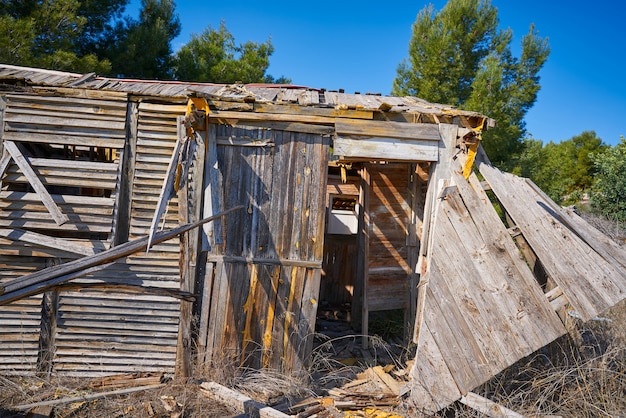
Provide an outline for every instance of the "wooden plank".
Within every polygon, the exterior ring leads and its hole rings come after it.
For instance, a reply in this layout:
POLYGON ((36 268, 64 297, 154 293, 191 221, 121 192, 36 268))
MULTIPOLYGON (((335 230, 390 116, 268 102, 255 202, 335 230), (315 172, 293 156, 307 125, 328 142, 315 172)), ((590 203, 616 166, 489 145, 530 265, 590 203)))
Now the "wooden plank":
POLYGON ((239 412, 249 416, 264 418, 287 418, 291 417, 277 410, 262 404, 240 393, 214 382, 203 382, 200 386, 201 392, 212 399, 217 401, 234 409, 239 412))
POLYGON ((408 123, 384 121, 371 121, 343 119, 338 119, 334 125, 338 136, 350 136, 355 135, 360 136, 375 137, 432 141, 439 142, 441 139, 439 132, 439 128, 437 124, 418 123, 408 123))
POLYGON ((148 234, 149 236, 147 249, 149 252, 152 240, 157 230, 158 225, 170 199, 175 196, 174 185, 176 179, 178 164, 180 160, 180 154, 183 147, 183 141, 186 139, 179 136, 177 140, 173 151, 170 158, 163 184, 161 189, 148 234))
POLYGON ((11 159, 11 156, 6 149, 2 148, 2 158, 0 158, 0 179, 3 177, 6 171, 11 159))
POLYGON ((214 119, 231 121, 240 120, 269 121, 296 122, 305 123, 310 123, 326 125, 333 125, 335 121, 335 117, 318 116, 314 115, 290 114, 281 114, 249 112, 226 111, 216 110, 211 112, 209 120, 214 119))
POLYGON ((426 323, 424 323, 418 344, 417 352, 414 363, 411 369, 410 374, 412 381, 410 385, 411 391, 411 400, 417 401, 417 404, 426 411, 434 413, 446 407, 455 401, 459 399, 462 395, 455 381, 431 332, 426 323))
POLYGON ((215 263, 207 262, 206 261, 204 277, 202 279, 202 294, 200 304, 200 316, 198 330, 198 363, 202 368, 209 359, 207 357, 207 342, 209 326, 210 309, 214 286, 214 271, 215 263))
POLYGON ((131 393, 156 389, 163 387, 166 384, 160 384, 154 385, 122 389, 79 396, 62 398, 28 404, 17 405, 12 408, 22 411, 28 411, 36 407, 43 406, 59 405, 67 403, 80 402, 85 402, 105 397, 112 396, 123 395, 131 393))
POLYGON ((74 118, 67 118, 66 115, 54 116, 48 116, 34 115, 30 116, 22 113, 10 113, 5 114, 5 124, 11 127, 15 124, 30 126, 48 126, 60 128, 65 128, 72 127, 81 128, 89 130, 98 129, 104 129, 112 131, 125 131, 125 121, 105 120, 84 119, 74 118))
POLYGON ((89 256, 95 254, 95 248, 91 246, 86 246, 71 242, 67 240, 53 237, 33 232, 16 229, 0 229, 0 236, 6 237, 14 241, 21 241, 46 247, 65 251, 75 255, 89 256))
POLYGON ((357 265, 355 283, 353 297, 353 304, 351 308, 352 317, 361 323, 361 343, 363 348, 369 348, 368 328, 369 326, 369 313, 367 296, 369 276, 370 244, 371 218, 370 220, 370 192, 371 178, 369 169, 369 165, 365 165, 360 171, 359 204, 358 234, 357 249, 357 265))
MULTIPOLYGON (((217 152, 217 138, 216 127, 209 124, 206 137, 207 146, 206 150, 204 183, 203 212, 204 217, 210 216, 217 211, 224 205, 222 193, 222 175, 220 171, 217 152)), ((208 251, 217 244, 223 244, 221 222, 204 225, 202 231, 202 251, 208 251)))
POLYGON ((361 139, 357 139, 344 137, 336 137, 334 140, 333 154, 342 158, 364 158, 388 160, 417 161, 437 161, 437 143, 432 141, 410 140, 401 140, 389 138, 370 137, 361 139))
POLYGON ((525 416, 520 414, 494 402, 486 398, 469 391, 465 396, 461 397, 460 402, 488 417, 494 417, 524 418, 525 416))
POLYGON ((65 145, 72 145, 89 147, 91 146, 113 148, 124 148, 124 139, 123 134, 115 135, 108 133, 96 132, 90 131, 77 133, 73 135, 68 131, 61 131, 57 132, 51 131, 44 132, 39 130, 36 132, 23 132, 5 131, 3 137, 7 140, 19 142, 30 142, 50 144, 51 143, 65 145))
POLYGON ((11 155, 13 159, 20 168, 23 174, 27 177, 29 182, 38 195, 41 200, 46 207, 57 224, 62 225, 70 220, 67 215, 63 214, 35 173, 29 163, 28 159, 22 154, 17 145, 11 141, 5 141, 4 144, 5 148, 11 155))
POLYGON ((559 220, 564 223, 567 227, 573 231, 592 248, 606 260, 619 269, 626 271, 626 253, 621 246, 588 223, 570 208, 560 207, 555 203, 529 179, 525 179, 527 183, 537 194, 543 198, 545 203, 550 205, 550 208, 559 215, 559 220))
POLYGON ((301 114, 315 116, 321 116, 335 118, 360 119, 373 119, 373 111, 369 110, 353 110, 330 107, 300 106, 302 105, 277 104, 256 102, 254 104, 254 110, 259 113, 294 114, 301 114))

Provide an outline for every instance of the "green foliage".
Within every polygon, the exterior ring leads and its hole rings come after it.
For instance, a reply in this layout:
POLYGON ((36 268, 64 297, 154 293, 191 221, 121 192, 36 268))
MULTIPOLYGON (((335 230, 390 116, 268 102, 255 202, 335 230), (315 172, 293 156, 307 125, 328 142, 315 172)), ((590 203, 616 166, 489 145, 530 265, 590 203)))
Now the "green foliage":
POLYGON ((181 28, 179 17, 175 12, 175 3, 171 0, 143 0, 139 20, 128 18, 119 22, 111 31, 101 50, 101 54, 109 59, 112 64, 112 70, 109 75, 128 78, 159 79, 173 79, 172 64, 173 66, 171 43, 174 38, 179 35, 181 28))
POLYGON ((576 203, 592 186, 597 169, 593 161, 594 156, 602 155, 608 148, 593 131, 587 131, 559 143, 550 142, 543 147, 541 142, 536 140, 526 140, 524 144, 525 148, 518 161, 518 165, 514 172, 522 176, 530 178, 547 194, 556 202, 562 204, 569 204, 576 203))
POLYGON ((534 103, 540 87, 538 73, 549 55, 549 47, 546 39, 540 38, 532 25, 528 34, 523 38, 521 58, 511 55, 512 30, 498 30, 497 8, 493 7, 489 0, 450 0, 439 13, 435 13, 432 5, 421 10, 412 29, 413 33, 409 46, 409 57, 399 65, 392 92, 397 95, 414 95, 429 101, 448 104, 483 113, 497 120, 497 126, 483 134, 483 145, 492 162, 506 170, 511 170, 515 161, 523 150, 523 137, 525 133, 524 116, 534 103))
MULTIPOLYGON (((1 3, 0 12, 0 61, 11 64, 80 72, 105 71, 110 68, 110 63, 97 57, 95 54, 80 50, 89 30, 108 17, 109 10, 95 8, 88 14, 82 14, 81 2, 77 0, 31 0, 25 1, 9 0, 1 3)), ((110 1, 112 9, 123 7, 127 0, 110 1)))
MULTIPOLYGON (((263 43, 257 43, 249 41, 241 45, 236 45, 234 37, 227 29, 224 22, 221 22, 219 29, 215 30, 209 26, 199 35, 193 35, 190 41, 180 49, 176 55, 174 72, 177 79, 181 80, 220 83, 253 83, 276 82, 271 76, 265 74, 269 65, 269 58, 274 50, 270 40, 263 43)), ((290 82, 282 77, 278 82, 290 82)))
POLYGON ((602 214, 609 219, 621 222, 626 222, 626 139, 622 136, 619 144, 614 147, 611 147, 603 153, 592 156, 593 163, 596 170, 595 183, 592 188, 591 199, 592 208, 597 212, 602 214))

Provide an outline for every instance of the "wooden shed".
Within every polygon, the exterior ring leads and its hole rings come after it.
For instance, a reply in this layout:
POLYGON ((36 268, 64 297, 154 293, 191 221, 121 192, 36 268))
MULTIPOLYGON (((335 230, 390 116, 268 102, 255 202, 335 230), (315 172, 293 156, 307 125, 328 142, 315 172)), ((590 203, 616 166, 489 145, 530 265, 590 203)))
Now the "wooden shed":
POLYGON ((418 345, 410 397, 421 408, 432 412, 467 396, 473 388, 566 332, 556 310, 569 305, 587 320, 623 299, 626 290, 625 253, 572 214, 555 205, 528 181, 503 173, 491 166, 479 147, 480 132, 494 122, 482 115, 408 97, 389 97, 277 85, 229 85, 113 79, 0 64, 1 183, 0 198, 0 370, 15 373, 42 372, 86 376, 138 371, 165 371, 188 376, 193 368, 224 362, 293 372, 309 361, 318 310, 326 306, 349 306, 351 320, 367 335, 370 312, 401 309, 418 345), (173 229, 213 216, 217 219, 173 237, 157 229, 173 229), (503 223, 486 193, 494 194, 508 217, 503 223), (475 153, 485 183, 470 172, 475 153), (541 263, 550 278, 538 277, 529 266, 541 263))

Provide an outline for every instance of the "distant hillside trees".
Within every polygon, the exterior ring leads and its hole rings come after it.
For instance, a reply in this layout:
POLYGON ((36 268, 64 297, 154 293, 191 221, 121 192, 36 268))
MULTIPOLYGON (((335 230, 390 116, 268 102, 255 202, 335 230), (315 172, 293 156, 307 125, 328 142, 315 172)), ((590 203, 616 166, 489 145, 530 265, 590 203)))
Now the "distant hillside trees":
POLYGON ((457 106, 464 109, 477 111, 496 119, 498 125, 483 135, 483 145, 492 162, 506 170, 510 170, 523 150, 525 129, 523 118, 535 101, 540 87, 538 74, 550 52, 547 39, 539 37, 532 24, 529 33, 522 38, 521 58, 514 57, 511 51, 512 30, 498 30, 498 11, 488 0, 450 0, 439 13, 435 11, 432 5, 421 9, 413 26, 408 58, 399 65, 393 85, 393 93, 397 95, 413 95, 429 101, 457 106))
POLYGON ((544 145, 539 140, 526 140, 525 149, 520 158, 517 167, 512 172, 531 179, 556 202, 562 204, 571 204, 577 202, 584 194, 589 192, 593 184, 597 169, 593 162, 594 158, 604 153, 609 147, 598 137, 594 131, 586 131, 578 135, 558 143, 550 142, 544 145))
POLYGON ((619 222, 624 226, 626 219, 626 139, 622 136, 618 145, 611 147, 604 152, 592 156, 592 160, 596 171, 595 176, 595 181, 591 190, 591 204, 594 211, 602 214, 607 218, 614 221, 619 222))

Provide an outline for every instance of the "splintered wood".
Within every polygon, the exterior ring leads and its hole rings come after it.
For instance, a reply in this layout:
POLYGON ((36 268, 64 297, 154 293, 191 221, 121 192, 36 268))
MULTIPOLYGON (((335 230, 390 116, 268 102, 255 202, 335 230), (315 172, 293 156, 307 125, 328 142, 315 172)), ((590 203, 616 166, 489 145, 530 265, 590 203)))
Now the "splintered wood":
MULTIPOLYGON (((380 366, 371 367, 358 374, 355 379, 338 388, 329 389, 327 397, 307 399, 291 407, 289 413, 294 414, 299 418, 305 418, 320 414, 324 411, 348 411, 363 410, 371 408, 383 410, 393 409, 400 403, 400 397, 404 394, 406 381, 402 378, 408 374, 400 370, 394 370, 393 364, 384 367, 380 366)), ((388 412, 386 416, 400 417, 398 415, 392 415, 388 412)))

